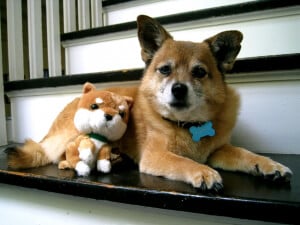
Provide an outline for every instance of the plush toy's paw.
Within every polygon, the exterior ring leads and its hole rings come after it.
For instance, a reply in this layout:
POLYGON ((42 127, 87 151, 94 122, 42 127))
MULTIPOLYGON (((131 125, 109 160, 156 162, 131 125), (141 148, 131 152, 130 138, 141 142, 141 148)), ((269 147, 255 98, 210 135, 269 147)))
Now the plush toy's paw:
POLYGON ((91 164, 94 158, 92 151, 90 148, 85 148, 87 149, 80 149, 79 152, 79 158, 84 162, 87 164, 91 164))
POLYGON ((62 160, 64 161, 60 161, 58 165, 58 168, 61 169, 67 169, 71 168, 71 167, 70 163, 66 160, 62 160))
POLYGON ((83 161, 79 161, 76 165, 75 169, 78 175, 81 176, 87 176, 89 175, 91 170, 89 166, 84 162, 83 161))
POLYGON ((109 160, 105 159, 101 160, 98 160, 97 163, 97 170, 104 173, 109 173, 111 170, 111 162, 109 160))

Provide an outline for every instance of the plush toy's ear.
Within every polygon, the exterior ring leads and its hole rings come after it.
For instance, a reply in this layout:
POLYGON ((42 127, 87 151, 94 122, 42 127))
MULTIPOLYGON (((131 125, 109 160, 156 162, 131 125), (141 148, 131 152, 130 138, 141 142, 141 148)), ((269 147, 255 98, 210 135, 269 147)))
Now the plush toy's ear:
POLYGON ((96 88, 92 83, 86 82, 83 87, 83 94, 85 94, 93 90, 96 90, 96 88))
POLYGON ((162 45, 164 41, 170 38, 172 39, 172 36, 154 19, 150 17, 144 15, 140 15, 137 19, 138 33, 138 38, 142 49, 141 52, 142 58, 144 62, 148 65, 151 61, 155 53, 162 45))
POLYGON ((217 61, 219 69, 222 73, 224 73, 232 69, 233 66, 236 58, 241 48, 240 44, 243 38, 243 36, 241 32, 237 31, 226 31, 218 34, 206 40, 205 40, 209 45, 212 52, 217 61))
POLYGON ((128 96, 124 96, 125 99, 128 105, 129 109, 132 107, 133 103, 133 98, 128 96))

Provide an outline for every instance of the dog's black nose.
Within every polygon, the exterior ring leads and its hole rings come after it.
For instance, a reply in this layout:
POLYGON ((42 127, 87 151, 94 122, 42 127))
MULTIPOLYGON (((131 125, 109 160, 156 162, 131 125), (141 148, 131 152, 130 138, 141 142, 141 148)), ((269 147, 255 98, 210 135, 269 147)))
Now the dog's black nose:
POLYGON ((175 83, 174 85, 173 83, 172 90, 171 88, 172 93, 176 100, 183 100, 185 99, 187 95, 188 89, 186 85, 182 83, 175 83))
POLYGON ((108 121, 112 120, 113 116, 108 114, 105 114, 104 116, 107 121, 108 121))

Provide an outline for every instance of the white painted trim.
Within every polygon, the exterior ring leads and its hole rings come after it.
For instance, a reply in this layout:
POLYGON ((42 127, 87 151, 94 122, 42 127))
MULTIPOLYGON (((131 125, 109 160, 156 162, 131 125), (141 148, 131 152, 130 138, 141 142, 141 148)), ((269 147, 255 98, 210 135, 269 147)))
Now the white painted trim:
MULTIPOLYGON (((6 123, 5 106, 4 97, 3 78, 3 73, 2 54, 2 39, 0 35, 0 131, 0 146, 8 144, 7 143, 7 134, 6 123)), ((1 35, 1 22, 0 24, 0 33, 1 35)), ((1 17, 1 10, 0 12, 0 19, 1 17)))
POLYGON ((78 30, 90 29, 90 1, 88 0, 78 0, 78 30))
POLYGON ((61 75, 61 62, 60 33, 59 12, 59 0, 52 0, 50 1, 46 1, 47 27, 47 36, 48 54, 48 58, 49 76, 57 76, 61 75))
POLYGON ((9 77, 10 81, 17 80, 24 80, 24 72, 23 51, 23 44, 22 21, 22 6, 21 8, 22 0, 7 0, 7 25, 8 45, 9 77))
POLYGON ((76 0, 63 0, 63 9, 64 27, 64 31, 65 33, 69 32, 76 31, 76 0))
POLYGON ((42 31, 41 0, 29 0, 27 1, 28 19, 28 33, 29 55, 29 64, 30 68, 29 75, 30 73, 30 78, 42 78, 43 76, 43 50, 42 31))
POLYGON ((98 27, 102 27, 103 25, 103 19, 102 0, 91 0, 91 18, 92 28, 98 27))

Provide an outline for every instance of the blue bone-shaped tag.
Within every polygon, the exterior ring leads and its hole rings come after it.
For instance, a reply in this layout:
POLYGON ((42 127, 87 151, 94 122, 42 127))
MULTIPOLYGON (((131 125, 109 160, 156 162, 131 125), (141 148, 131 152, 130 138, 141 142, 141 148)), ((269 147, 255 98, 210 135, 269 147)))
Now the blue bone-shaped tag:
POLYGON ((194 142, 198 142, 200 141, 202 137, 210 136, 214 136, 215 135, 215 131, 213 127, 212 126, 212 122, 210 121, 207 122, 199 126, 193 126, 189 128, 189 131, 192 135, 192 139, 194 142))

